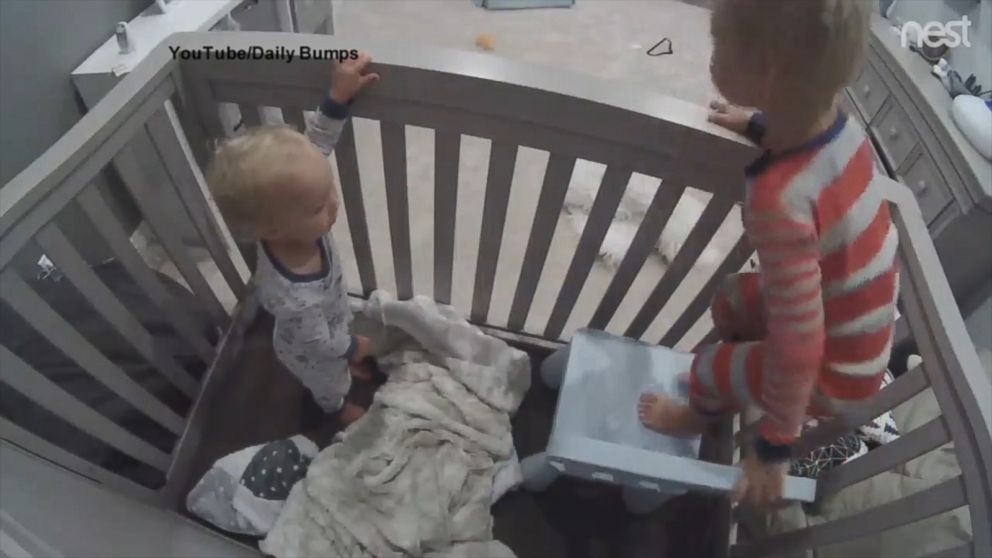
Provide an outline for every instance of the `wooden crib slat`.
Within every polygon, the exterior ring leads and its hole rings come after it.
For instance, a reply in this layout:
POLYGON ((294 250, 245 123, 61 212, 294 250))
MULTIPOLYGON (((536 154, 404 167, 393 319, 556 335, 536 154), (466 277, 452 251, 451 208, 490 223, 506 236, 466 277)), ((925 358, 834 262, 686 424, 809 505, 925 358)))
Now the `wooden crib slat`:
POLYGON ((719 334, 715 327, 709 330, 700 341, 693 349, 694 351, 704 346, 709 345, 715 343, 719 340, 719 334))
POLYGON ((560 154, 552 153, 547 164, 532 226, 512 303, 508 321, 508 328, 518 331, 523 330, 546 260, 575 165, 575 158, 560 154))
POLYGON ((302 109, 295 107, 284 107, 282 110, 283 119, 286 124, 294 128, 298 131, 302 133, 306 130, 306 123, 303 111, 302 109))
POLYGON ((213 150, 203 123, 197 116, 193 103, 193 98, 185 86, 185 78, 178 67, 171 72, 171 77, 175 91, 169 99, 181 124, 180 129, 184 130, 184 139, 187 143, 198 166, 205 168, 210 160, 213 150))
POLYGON ((73 360, 112 391, 136 408, 172 432, 180 434, 184 426, 184 420, 129 377, 122 369, 107 358, 57 313, 26 283, 14 271, 6 270, 0 274, 3 298, 12 309, 38 332, 42 332, 50 343, 73 360))
POLYGON ((817 496, 818 500, 833 494, 846 487, 874 476, 906 462, 949 442, 950 435, 942 419, 938 417, 922 426, 902 435, 897 439, 883 445, 856 459, 828 471, 817 479, 817 496))
POLYGON ((80 293, 101 316, 148 361, 186 395, 193 399, 199 390, 199 383, 169 355, 158 349, 151 335, 101 280, 67 239, 56 224, 51 223, 40 231, 36 238, 38 244, 47 256, 51 258, 60 271, 66 275, 80 293))
POLYGON ((605 329, 609 323, 647 259, 653 252, 661 234, 686 188, 683 184, 669 186, 663 182, 659 186, 645 215, 592 318, 588 327, 596 329, 605 329))
POLYGON ((79 457, 16 425, 0 415, 0 438, 9 442, 54 463, 143 501, 151 503, 155 502, 155 494, 152 490, 79 457))
POLYGON ((91 188, 83 191, 77 199, 77 203, 109 247, 112 253, 142 290, 156 305, 179 334, 192 348, 203 363, 209 364, 213 357, 213 349, 203 334, 189 316, 180 311, 173 298, 167 291, 157 276, 148 267, 128 239, 127 233, 107 207, 102 197, 96 189, 91 188))
POLYGON ((450 305, 451 299, 456 223, 456 215, 458 192, 458 181, 461 137, 459 133, 449 130, 435 130, 435 153, 434 227, 434 297, 437 302, 450 305))
POLYGON ((243 125, 243 128, 238 131, 244 131, 245 128, 256 127, 260 126, 262 122, 258 106, 252 104, 238 103, 238 107, 240 111, 243 125))
POLYGON ((175 110, 167 100, 163 108, 152 115, 146 125, 147 129, 177 192, 197 230, 215 263, 232 292, 239 299, 243 297, 246 289, 245 282, 236 268, 219 230, 218 223, 206 199, 207 191, 205 180, 187 142, 175 110))
POLYGON ((357 158, 353 126, 350 120, 345 124, 334 150, 339 176, 342 195, 361 284, 363 292, 366 296, 372 293, 377 287, 376 278, 369 235, 357 158))
POLYGON ((107 444, 163 472, 167 471, 170 460, 168 455, 131 433, 101 414, 84 404, 45 376, 26 363, 4 346, 0 345, 0 361, 2 365, 4 382, 23 395, 39 405, 75 426, 107 444))
POLYGON ((713 294, 721 282, 725 279, 728 274, 736 272, 745 264, 753 252, 745 235, 741 235, 733 248, 700 291, 665 334, 660 342, 662 346, 674 347, 698 320, 710 305, 713 294))
POLYGON ((497 267, 517 153, 517 146, 500 141, 492 142, 478 251, 471 314, 471 319, 477 323, 485 323, 488 316, 497 267))
POLYGON ((137 108, 128 113, 122 110, 112 121, 118 127, 112 131, 74 128, 55 144, 61 152, 70 153, 59 160, 56 169, 35 168, 38 163, 52 159, 47 157, 37 161, 0 190, 0 268, 4 268, 25 243, 29 242, 36 232, 53 218, 80 193, 120 150, 129 143, 136 132, 141 130, 146 120, 173 92, 171 80, 161 85, 137 108), (94 148, 91 142, 95 137, 104 141, 94 148))
POLYGON ((120 173, 129 177, 125 183, 140 211, 154 233, 193 292, 205 307, 210 318, 218 328, 225 329, 229 322, 229 316, 188 252, 177 232, 179 228, 174 220, 177 216, 172 214, 164 207, 152 201, 156 199, 154 191, 155 186, 145 179, 143 169, 138 166, 134 157, 126 156, 118 156, 114 160, 120 173))
POLYGON ((207 72, 200 66, 196 64, 180 65, 180 72, 182 77, 183 89, 189 93, 191 107, 202 124, 208 140, 218 140, 225 137, 224 127, 219 112, 218 100, 214 96, 213 88, 209 82, 207 72))
POLYGON ((627 337, 640 338, 681 283, 717 230, 721 225, 734 204, 734 199, 728 195, 715 195, 707 205, 679 251, 625 332, 627 337))
POLYGON ((396 122, 380 122, 387 209, 389 220, 397 293, 397 297, 401 300, 410 299, 413 294, 413 289, 407 178, 407 159, 405 129, 404 125, 396 122))
POLYGON ((957 476, 934 486, 905 497, 835 520, 733 546, 730 551, 733 558, 765 557, 857 539, 925 519, 962 506, 967 503, 962 477, 957 476))
POLYGON ((609 166, 606 170, 568 270, 544 332, 545 337, 557 339, 561 334, 595 261, 597 255, 624 193, 632 173, 631 169, 609 166))

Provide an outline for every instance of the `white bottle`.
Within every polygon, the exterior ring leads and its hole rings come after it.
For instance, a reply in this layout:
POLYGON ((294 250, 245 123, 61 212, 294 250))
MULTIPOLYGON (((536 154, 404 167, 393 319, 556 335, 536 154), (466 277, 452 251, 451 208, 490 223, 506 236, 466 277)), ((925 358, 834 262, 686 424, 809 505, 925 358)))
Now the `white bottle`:
POLYGON ((116 24, 115 35, 119 48, 119 52, 122 54, 127 54, 135 50, 134 43, 128 29, 127 23, 122 21, 116 24))

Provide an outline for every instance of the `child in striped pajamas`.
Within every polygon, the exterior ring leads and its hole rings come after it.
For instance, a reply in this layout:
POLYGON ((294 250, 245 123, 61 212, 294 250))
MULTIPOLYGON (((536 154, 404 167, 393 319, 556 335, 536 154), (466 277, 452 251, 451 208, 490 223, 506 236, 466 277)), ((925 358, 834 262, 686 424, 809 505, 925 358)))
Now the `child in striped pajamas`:
POLYGON ((758 505, 769 505, 780 499, 792 446, 807 416, 831 416, 847 405, 872 397, 879 389, 891 349, 898 286, 897 233, 876 181, 871 148, 861 128, 837 108, 836 95, 855 74, 864 53, 871 3, 860 0, 815 0, 771 2, 764 0, 716 0, 712 15, 713 52, 712 73, 715 85, 733 105, 715 101, 710 120, 747 135, 766 150, 746 171, 745 201, 742 213, 745 231, 758 256, 761 271, 728 276, 715 296, 711 309, 716 329, 724 342, 698 349, 689 376, 689 406, 659 394, 643 394, 639 403, 639 418, 648 427, 667 434, 700 433, 709 421, 752 404, 764 410, 753 451, 744 459, 744 475, 739 495, 758 505))

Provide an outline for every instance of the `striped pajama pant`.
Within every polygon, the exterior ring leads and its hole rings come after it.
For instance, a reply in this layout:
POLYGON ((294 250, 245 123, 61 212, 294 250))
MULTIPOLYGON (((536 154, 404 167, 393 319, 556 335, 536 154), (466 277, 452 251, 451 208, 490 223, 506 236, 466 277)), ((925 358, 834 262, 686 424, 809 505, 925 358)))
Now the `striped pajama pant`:
MULTIPOLYGON (((713 417, 730 412, 739 412, 751 404, 765 409, 762 396, 762 388, 765 369, 765 317, 758 273, 748 272, 728 275, 713 297, 711 312, 716 330, 723 342, 698 348, 690 377, 690 404, 700 414, 713 417)), ((828 414, 816 405, 811 404, 806 415, 820 417, 828 414)))

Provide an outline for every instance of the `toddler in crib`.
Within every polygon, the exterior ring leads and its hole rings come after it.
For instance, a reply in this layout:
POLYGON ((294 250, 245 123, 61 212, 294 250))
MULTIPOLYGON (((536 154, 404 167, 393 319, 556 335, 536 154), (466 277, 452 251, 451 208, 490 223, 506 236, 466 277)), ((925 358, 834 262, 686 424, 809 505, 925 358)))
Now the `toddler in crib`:
POLYGON ((275 317, 273 344, 278 359, 302 382, 325 412, 334 413, 341 425, 351 424, 365 413, 361 406, 346 399, 353 377, 371 380, 371 372, 359 364, 369 355, 369 339, 348 334, 351 318, 341 265, 330 234, 340 205, 328 158, 345 124, 350 100, 379 75, 365 72, 370 58, 363 53, 357 59, 344 61, 334 66, 330 92, 306 126, 305 135, 285 126, 262 126, 226 141, 217 151, 208 173, 209 187, 229 226, 239 235, 256 240, 258 256, 253 280, 262 306, 275 317))
POLYGON ((638 412, 644 426, 666 434, 701 433, 711 420, 753 404, 764 410, 755 445, 743 461, 744 473, 738 496, 758 505, 769 505, 780 499, 793 444, 807 416, 833 416, 845 405, 871 398, 879 389, 891 349, 897 292, 897 233, 876 181, 871 149, 862 128, 837 109, 836 94, 853 78, 863 57, 872 3, 861 0, 715 0, 712 15, 713 51, 711 69, 714 83, 730 103, 714 102, 711 120, 749 136, 766 150, 746 171, 745 201, 742 213, 746 235, 759 256, 760 272, 729 275, 716 295, 711 310, 721 343, 698 350, 689 374, 689 406, 659 394, 642 394, 638 412))

